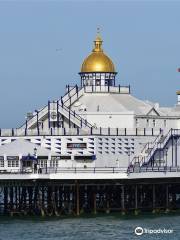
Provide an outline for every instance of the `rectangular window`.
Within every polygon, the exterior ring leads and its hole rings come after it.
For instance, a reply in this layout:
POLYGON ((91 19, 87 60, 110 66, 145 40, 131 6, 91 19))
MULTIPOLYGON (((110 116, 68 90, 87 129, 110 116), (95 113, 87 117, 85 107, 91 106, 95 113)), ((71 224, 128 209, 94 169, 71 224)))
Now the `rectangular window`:
POLYGON ((9 160, 8 161, 8 167, 11 167, 12 166, 11 163, 13 161, 9 160))
POLYGON ((0 160, 0 167, 4 167, 4 160, 0 160))
POLYGON ((50 163, 50 167, 58 167, 58 160, 51 160, 50 163))
POLYGON ((8 167, 19 167, 19 160, 8 160, 8 167))
POLYGON ((40 167, 43 168, 47 166, 47 160, 40 160, 40 167))
POLYGON ((13 160, 11 164, 12 164, 12 167, 15 167, 15 161, 13 160))

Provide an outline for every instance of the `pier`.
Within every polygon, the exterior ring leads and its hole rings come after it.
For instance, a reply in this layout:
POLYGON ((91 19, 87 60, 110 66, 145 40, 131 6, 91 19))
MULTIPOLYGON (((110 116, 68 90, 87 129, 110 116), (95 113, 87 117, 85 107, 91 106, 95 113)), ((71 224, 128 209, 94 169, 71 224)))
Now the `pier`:
POLYGON ((175 178, 171 179, 168 178, 164 179, 154 179, 114 180, 34 180, 6 180, 0 181, 0 215, 21 216, 27 215, 46 216, 80 216, 84 214, 95 214, 102 213, 106 214, 113 213, 121 213, 122 215, 131 213, 136 215, 142 212, 149 212, 153 213, 174 211, 180 209, 180 178, 175 178))

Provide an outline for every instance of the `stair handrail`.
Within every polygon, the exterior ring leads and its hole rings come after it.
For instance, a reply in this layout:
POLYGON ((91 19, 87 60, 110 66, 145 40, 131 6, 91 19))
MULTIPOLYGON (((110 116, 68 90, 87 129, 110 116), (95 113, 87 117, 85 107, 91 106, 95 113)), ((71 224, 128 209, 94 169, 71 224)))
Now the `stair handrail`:
POLYGON ((162 131, 160 131, 159 135, 155 138, 153 142, 149 142, 145 144, 144 148, 141 150, 140 155, 136 156, 134 156, 130 164, 131 165, 135 165, 133 164, 138 163, 135 161, 138 157, 138 160, 139 165, 142 161, 145 162, 145 153, 151 144, 152 144, 153 147, 152 146, 151 152, 153 148, 157 142, 159 142, 159 141, 162 136, 162 131), (139 160, 140 159, 141 157, 141 160, 139 160))
MULTIPOLYGON (((74 88, 77 88, 78 91, 76 92, 71 96, 69 95, 70 91, 68 94, 69 98, 64 101, 63 104, 64 106, 66 102, 70 100, 69 99, 73 97, 75 94, 76 96, 78 92, 79 93, 83 88, 84 87, 79 87, 75 86, 72 90, 71 88, 72 91, 74 88)), ((78 95, 77 98, 79 97, 78 95)), ((66 106, 68 107, 67 104, 66 106)), ((63 99, 63 98, 62 97, 62 99, 63 99)))
POLYGON ((157 149, 161 149, 164 148, 164 147, 169 139, 172 135, 173 129, 171 128, 166 135, 163 141, 164 142, 161 142, 157 141, 154 145, 150 152, 148 154, 145 159, 145 162, 149 162, 150 159, 153 155, 157 149))
POLYGON ((72 116, 77 119, 81 122, 82 120, 82 123, 85 123, 83 124, 90 128, 93 128, 93 125, 92 125, 79 115, 74 111, 71 110, 71 109, 64 105, 63 106, 59 104, 60 108, 61 106, 63 110, 64 109, 67 113, 68 111, 68 115, 70 111, 71 116, 72 116))
MULTIPOLYGON (((28 120, 26 121, 29 123, 33 122, 34 121, 31 121, 37 117, 37 113, 40 117, 40 115, 44 109, 48 107, 48 105, 45 105, 43 108, 38 111, 38 113, 36 111, 34 115, 33 113, 33 116, 28 120)), ((63 97, 57 100, 58 102, 58 103, 62 100, 63 100, 64 97, 68 95, 68 97, 70 93, 76 88, 77 88, 79 92, 83 87, 79 88, 76 84, 73 88, 71 88, 69 92, 65 93, 63 97)), ((76 91, 73 95, 68 98, 65 102, 67 102, 70 98, 71 97, 75 95, 76 94, 78 93, 76 91)), ((24 127, 26 123, 23 123, 19 128, 19 129, 23 127, 23 125, 24 127)))
POLYGON ((161 130, 160 132, 154 140, 155 141, 147 142, 144 147, 141 151, 141 153, 143 153, 150 147, 148 146, 154 145, 155 142, 158 141, 159 138, 162 134, 161 130))

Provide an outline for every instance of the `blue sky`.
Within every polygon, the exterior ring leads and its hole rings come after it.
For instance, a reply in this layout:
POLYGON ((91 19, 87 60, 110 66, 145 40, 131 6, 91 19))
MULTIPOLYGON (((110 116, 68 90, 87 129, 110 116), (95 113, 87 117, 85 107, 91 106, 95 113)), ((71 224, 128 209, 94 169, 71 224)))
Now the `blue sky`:
POLYGON ((97 26, 101 27, 101 34, 104 41, 103 47, 105 51, 113 60, 118 71, 117 82, 123 85, 131 85, 133 95, 143 99, 160 102, 161 106, 176 104, 176 90, 180 89, 180 75, 176 70, 180 65, 180 1, 83 1, 77 1, 0 1, 0 110, 1 114, 0 121, 0 127, 5 128, 18 127, 25 119, 26 112, 42 107, 50 100, 58 98, 64 94, 65 84, 72 84, 81 83, 78 75, 82 61, 90 52, 92 48, 92 42, 95 38, 97 26))

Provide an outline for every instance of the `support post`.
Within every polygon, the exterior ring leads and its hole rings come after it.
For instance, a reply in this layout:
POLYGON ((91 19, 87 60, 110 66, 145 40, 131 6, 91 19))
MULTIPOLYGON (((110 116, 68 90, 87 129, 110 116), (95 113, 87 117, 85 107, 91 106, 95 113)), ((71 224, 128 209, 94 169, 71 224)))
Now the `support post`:
POLYGON ((93 195, 93 206, 94 210, 93 211, 95 215, 97 213, 96 206, 96 192, 94 192, 93 195))
POLYGON ((75 183, 76 187, 76 215, 79 216, 80 214, 80 210, 79 201, 80 203, 79 198, 79 184, 77 180, 76 181, 75 183))
POLYGON ((71 125, 70 116, 70 108, 69 110, 69 129, 71 125))
POLYGON ((28 129, 27 118, 26 120, 25 133, 25 137, 27 134, 27 127, 28 129))
POLYGON ((57 100, 57 128, 59 128, 59 104, 57 100))
POLYGON ((121 211, 122 215, 125 215, 125 196, 124 185, 122 185, 121 188, 121 211))
POLYGON ((138 187, 136 183, 135 188, 135 215, 138 215, 138 187))
POLYGON ((156 194, 155 196, 156 192, 155 185, 154 183, 152 186, 152 198, 153 202, 152 200, 153 204, 153 213, 157 212, 156 211, 155 207, 156 209, 156 194))
POLYGON ((166 188, 166 213, 170 212, 169 211, 169 187, 167 183, 166 188))
POLYGON ((48 126, 50 129, 50 101, 48 101, 48 126))

